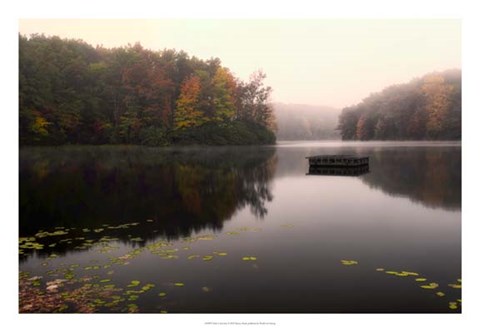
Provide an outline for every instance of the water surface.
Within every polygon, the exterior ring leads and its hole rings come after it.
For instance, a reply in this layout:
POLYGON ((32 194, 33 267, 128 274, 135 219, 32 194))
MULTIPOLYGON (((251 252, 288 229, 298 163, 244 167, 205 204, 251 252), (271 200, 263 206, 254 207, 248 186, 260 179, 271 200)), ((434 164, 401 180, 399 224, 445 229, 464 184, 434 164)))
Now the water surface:
POLYGON ((63 292, 66 304, 59 311, 78 312, 78 302, 68 297, 78 289, 93 289, 98 296, 85 295, 83 303, 96 312, 241 313, 461 312, 461 270, 461 149, 458 143, 401 143, 282 142, 276 146, 199 148, 93 147, 28 148, 20 150, 20 275, 33 279, 41 277, 34 285, 43 291, 54 280, 63 280, 54 292, 63 292), (318 154, 352 154, 370 157, 370 172, 358 176, 308 175, 308 163, 305 157, 318 154))

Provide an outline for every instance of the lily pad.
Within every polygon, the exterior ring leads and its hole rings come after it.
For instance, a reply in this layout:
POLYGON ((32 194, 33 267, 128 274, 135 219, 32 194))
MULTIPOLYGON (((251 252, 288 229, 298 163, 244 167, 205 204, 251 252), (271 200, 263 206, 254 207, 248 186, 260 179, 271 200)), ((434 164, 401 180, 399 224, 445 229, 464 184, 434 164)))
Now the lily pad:
POLYGON ((245 261, 256 261, 257 259, 257 257, 253 256, 246 256, 242 257, 242 260, 245 261))
POLYGON ((129 312, 132 313, 138 312, 138 307, 137 305, 132 303, 133 304, 128 304, 127 307, 129 312))
POLYGON ((174 286, 179 287, 183 287, 184 285, 185 284, 181 282, 178 282, 174 283, 174 286))
POLYGON ((140 281, 138 280, 132 280, 128 286, 126 287, 135 287, 139 285, 140 283, 140 281))
POLYGON ((378 268, 377 267, 376 271, 382 272, 386 270, 383 268, 378 268))
POLYGON ((423 282, 427 280, 426 278, 416 278, 415 280, 418 282, 423 282))
POLYGON ((458 309, 458 305, 457 302, 449 302, 449 308, 453 310, 454 310, 458 309))
POLYGON ((433 283, 430 283, 426 285, 421 285, 421 288, 428 289, 434 289, 438 287, 440 285, 436 283, 431 282, 433 283))
POLYGON ((206 235, 204 236, 198 237, 198 240, 209 241, 214 239, 214 236, 210 235, 206 235))
POLYGON ((154 287, 156 286, 152 283, 148 283, 141 288, 141 289, 144 293, 145 292, 153 288, 154 287))
POLYGON ((163 297, 164 297, 168 294, 165 292, 160 292, 158 295, 158 296, 163 297))
POLYGON ((191 260, 195 258, 199 258, 201 256, 199 255, 191 255, 187 257, 190 261, 191 260))
POLYGON ((203 260, 206 261, 211 261, 214 257, 210 255, 207 255, 203 257, 203 260))
POLYGON ((448 284, 449 287, 456 289, 460 289, 462 288, 461 284, 448 284))
POLYGON ((440 297, 444 297, 445 295, 445 293, 441 292, 436 292, 436 295, 440 297))
POLYGON ((356 265, 358 264, 358 262, 354 260, 341 260, 341 262, 342 264, 347 266, 356 265))

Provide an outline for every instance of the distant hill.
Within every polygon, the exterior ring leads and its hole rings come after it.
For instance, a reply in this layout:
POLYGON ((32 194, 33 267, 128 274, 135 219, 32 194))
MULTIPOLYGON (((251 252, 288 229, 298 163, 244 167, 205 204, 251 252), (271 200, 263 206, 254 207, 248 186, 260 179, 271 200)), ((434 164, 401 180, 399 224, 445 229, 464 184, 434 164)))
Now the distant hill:
POLYGON ((273 106, 278 128, 277 135, 277 140, 313 140, 340 139, 340 133, 334 129, 338 126, 338 120, 341 110, 325 106, 294 104, 274 103, 273 106))
POLYGON ((382 92, 373 93, 359 104, 344 108, 339 119, 339 130, 343 140, 461 140, 461 70, 454 69, 440 72, 434 72, 413 80, 406 84, 395 85, 385 88, 382 92))

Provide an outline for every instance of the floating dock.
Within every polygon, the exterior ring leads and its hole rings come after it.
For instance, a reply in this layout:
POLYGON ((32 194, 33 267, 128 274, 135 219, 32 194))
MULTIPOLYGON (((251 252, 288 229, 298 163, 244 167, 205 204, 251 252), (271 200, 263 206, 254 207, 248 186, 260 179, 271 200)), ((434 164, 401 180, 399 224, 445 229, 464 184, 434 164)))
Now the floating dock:
POLYGON ((306 157, 309 161, 309 171, 308 175, 361 175, 369 172, 369 157, 363 157, 348 155, 319 155, 315 156, 306 157))

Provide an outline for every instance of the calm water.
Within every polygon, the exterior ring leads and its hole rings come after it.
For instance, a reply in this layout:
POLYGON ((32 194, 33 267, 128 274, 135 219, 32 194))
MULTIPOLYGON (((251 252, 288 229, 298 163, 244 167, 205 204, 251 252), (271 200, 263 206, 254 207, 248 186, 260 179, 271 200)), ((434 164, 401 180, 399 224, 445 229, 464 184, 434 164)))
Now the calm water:
MULTIPOLYGON (((97 312, 248 313, 454 312, 461 311, 461 221, 461 149, 458 143, 286 143, 274 147, 196 148, 91 147, 33 148, 20 149, 20 272, 30 278, 40 276, 35 286, 42 290, 53 280, 63 279, 58 291, 67 296, 79 289, 96 290, 84 296, 83 302, 97 312), (307 155, 340 153, 370 156, 370 172, 359 176, 308 175, 307 155), (355 261, 345 266, 342 261, 355 261)), ((76 312, 78 303, 67 300, 63 311, 76 312)))

